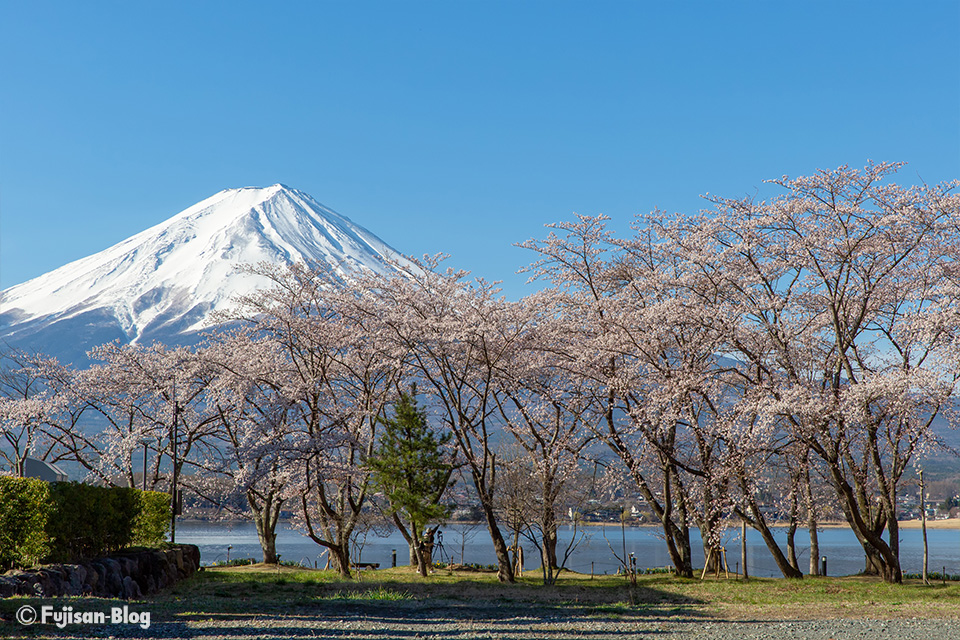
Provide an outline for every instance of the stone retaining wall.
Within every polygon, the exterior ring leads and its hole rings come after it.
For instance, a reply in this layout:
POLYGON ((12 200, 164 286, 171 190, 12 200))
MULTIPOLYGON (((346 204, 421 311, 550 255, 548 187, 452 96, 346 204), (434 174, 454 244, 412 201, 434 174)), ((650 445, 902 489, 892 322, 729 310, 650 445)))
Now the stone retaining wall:
POLYGON ((88 595, 102 597, 130 599, 142 597, 173 585, 176 581, 188 577, 198 570, 200 562, 200 552, 196 545, 178 545, 168 550, 148 550, 124 552, 83 563, 48 565, 29 571, 12 570, 0 576, 0 598, 21 595, 44 597, 88 595))

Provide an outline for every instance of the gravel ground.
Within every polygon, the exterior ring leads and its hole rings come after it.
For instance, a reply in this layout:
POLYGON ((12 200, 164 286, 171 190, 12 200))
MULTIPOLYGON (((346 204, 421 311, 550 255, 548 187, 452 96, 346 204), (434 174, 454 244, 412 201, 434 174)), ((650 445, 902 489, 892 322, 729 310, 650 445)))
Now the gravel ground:
POLYGON ((287 613, 255 614, 178 615, 174 622, 155 613, 147 630, 135 625, 70 626, 59 633, 50 625, 25 627, 8 620, 0 628, 1 637, 62 638, 200 638, 206 640, 278 640, 286 638, 344 638, 368 640, 432 638, 526 640, 625 640, 630 638, 731 640, 740 639, 789 640, 851 640, 855 639, 916 640, 960 639, 960 619, 911 619, 877 620, 868 618, 804 620, 724 620, 696 611, 671 612, 634 610, 587 613, 582 610, 567 611, 560 607, 504 605, 500 606, 466 604, 462 602, 433 603, 415 602, 374 602, 361 604, 325 604, 314 607, 299 607, 287 613))

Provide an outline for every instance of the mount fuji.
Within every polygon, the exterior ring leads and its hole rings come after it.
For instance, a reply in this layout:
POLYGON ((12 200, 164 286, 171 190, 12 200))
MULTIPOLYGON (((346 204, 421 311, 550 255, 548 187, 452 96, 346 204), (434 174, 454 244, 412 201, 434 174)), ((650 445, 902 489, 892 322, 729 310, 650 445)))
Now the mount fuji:
POLYGON ((210 313, 229 308, 235 297, 268 285, 266 279, 239 271, 242 264, 307 262, 328 264, 340 274, 368 270, 385 273, 413 266, 398 253, 370 232, 297 190, 278 184, 264 188, 225 189, 165 221, 107 249, 0 292, 0 345, 55 355, 65 362, 82 363, 89 348, 110 341, 150 343, 157 340, 172 343, 191 342, 209 322, 210 313))

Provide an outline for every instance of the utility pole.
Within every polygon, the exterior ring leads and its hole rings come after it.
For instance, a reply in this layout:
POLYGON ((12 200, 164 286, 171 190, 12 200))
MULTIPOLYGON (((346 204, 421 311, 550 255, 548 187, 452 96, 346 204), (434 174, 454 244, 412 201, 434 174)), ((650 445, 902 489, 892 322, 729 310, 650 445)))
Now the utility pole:
POLYGON ((741 518, 741 563, 743 568, 743 572, 742 576, 744 580, 749 578, 748 570, 746 538, 747 532, 747 523, 745 518, 741 518))
POLYGON ((179 503, 177 486, 178 474, 177 445, 177 435, 178 405, 176 397, 176 387, 174 381, 173 390, 173 402, 171 430, 170 434, 171 444, 172 469, 171 478, 171 535, 170 542, 175 544, 176 528, 176 520, 179 503))
POLYGON ((147 465, 148 447, 147 449, 148 441, 145 437, 140 441, 143 445, 143 468, 142 487, 142 491, 147 491, 147 465))
POLYGON ((921 522, 923 546, 922 578, 925 585, 929 584, 928 577, 928 546, 926 522, 926 518, 925 499, 926 501, 925 485, 923 477, 923 472, 922 468, 919 472, 920 501, 921 515, 921 522))

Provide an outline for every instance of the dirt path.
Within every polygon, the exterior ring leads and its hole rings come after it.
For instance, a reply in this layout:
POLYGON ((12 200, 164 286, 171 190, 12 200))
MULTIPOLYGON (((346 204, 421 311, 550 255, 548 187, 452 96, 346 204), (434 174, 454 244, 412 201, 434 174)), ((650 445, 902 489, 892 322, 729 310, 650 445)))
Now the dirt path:
POLYGON ((911 619, 877 620, 864 617, 803 620, 719 619, 713 614, 692 610, 569 608, 562 606, 473 604, 458 602, 383 602, 356 604, 325 603, 284 612, 259 613, 177 614, 173 620, 154 615, 147 630, 136 625, 72 626, 59 633, 52 627, 21 627, 0 629, 0 636, 44 638, 201 638, 207 640, 278 640, 288 638, 344 638, 369 640, 454 639, 543 640, 625 640, 630 638, 716 640, 762 639, 767 640, 905 640, 960 639, 960 621, 953 619, 911 619))

